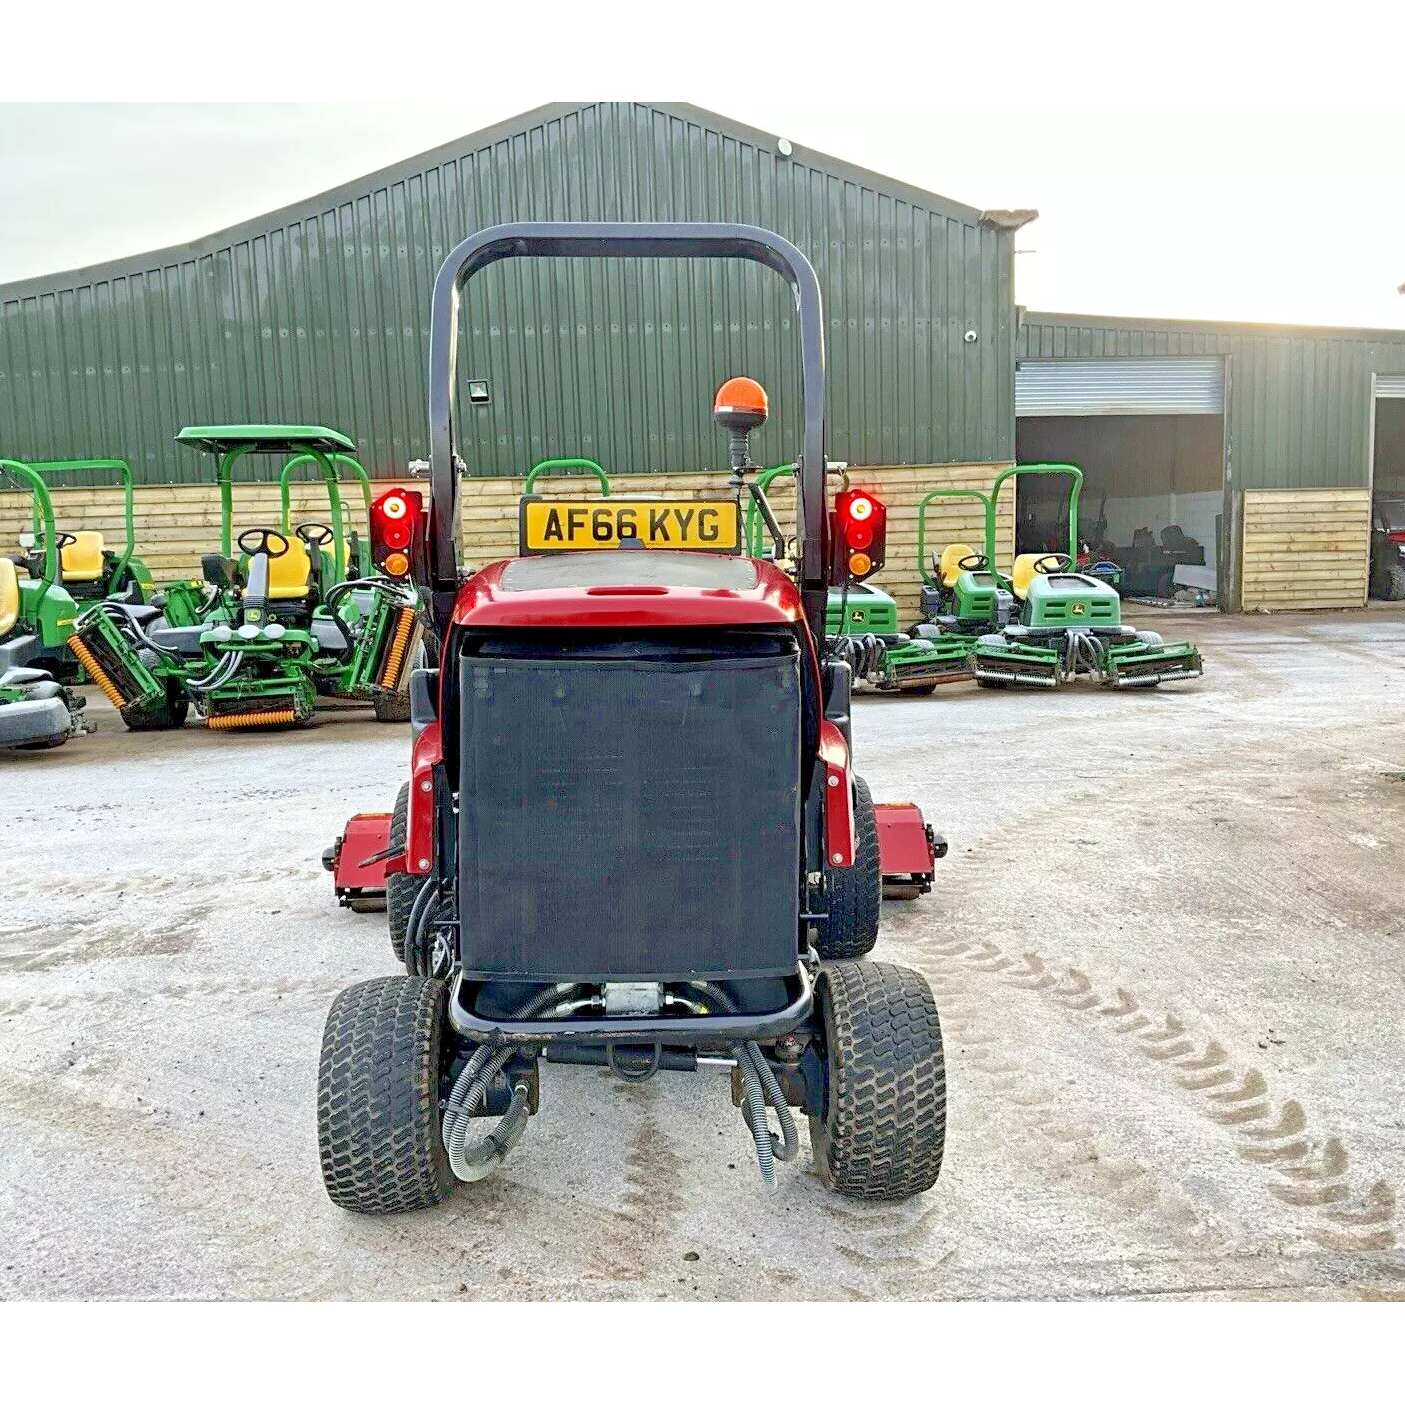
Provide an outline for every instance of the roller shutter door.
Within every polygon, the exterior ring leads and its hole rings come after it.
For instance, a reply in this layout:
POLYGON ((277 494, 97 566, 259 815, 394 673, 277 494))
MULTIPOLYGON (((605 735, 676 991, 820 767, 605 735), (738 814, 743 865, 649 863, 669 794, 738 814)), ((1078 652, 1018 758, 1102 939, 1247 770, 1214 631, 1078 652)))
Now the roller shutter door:
POLYGON ((1377 399, 1405 399, 1405 375, 1377 375, 1375 382, 1375 393, 1377 399))
POLYGON ((1135 358, 1028 360, 1018 362, 1016 376, 1016 412, 1018 416, 1222 414, 1224 407, 1224 369, 1219 357, 1178 357, 1174 358, 1135 358))

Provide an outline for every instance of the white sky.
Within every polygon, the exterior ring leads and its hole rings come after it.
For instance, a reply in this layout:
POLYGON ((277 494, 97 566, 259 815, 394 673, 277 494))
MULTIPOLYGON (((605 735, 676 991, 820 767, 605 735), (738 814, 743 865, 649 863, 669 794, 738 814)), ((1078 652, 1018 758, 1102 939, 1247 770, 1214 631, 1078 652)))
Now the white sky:
MULTIPOLYGON (((692 100, 745 122, 978 207, 1036 206, 1041 217, 1019 235, 1016 296, 1029 308, 1111 314, 1405 327, 1405 161, 1405 104, 1132 102, 1113 94, 1095 103, 1071 101, 1048 87, 1015 85, 1000 101, 892 102, 838 95, 815 101, 772 96, 764 86, 692 100)), ((271 103, 2 104, 0 113, 0 283, 190 240, 329 187, 549 100, 525 85, 508 97, 453 103, 271 103)))

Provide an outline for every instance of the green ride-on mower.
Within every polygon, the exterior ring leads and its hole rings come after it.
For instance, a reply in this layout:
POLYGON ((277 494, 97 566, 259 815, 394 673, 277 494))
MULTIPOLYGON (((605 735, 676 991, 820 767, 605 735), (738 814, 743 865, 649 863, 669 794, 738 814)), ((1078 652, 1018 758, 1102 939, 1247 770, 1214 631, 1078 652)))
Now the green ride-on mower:
POLYGON ((451 251, 436 279, 432 301, 429 394, 431 497, 423 588, 432 605, 436 658, 411 678, 413 746, 394 866, 417 883, 403 938, 408 974, 366 981, 337 996, 325 1026, 317 1099, 321 1170, 330 1199, 350 1211, 380 1214, 426 1208, 494 1170, 524 1135, 550 1064, 597 1065, 634 1084, 663 1074, 726 1070, 765 1181, 801 1151, 796 1115, 807 1117, 818 1176, 840 1194, 875 1200, 905 1199, 935 1184, 946 1122, 941 1033, 930 987, 915 970, 857 958, 874 942, 865 926, 879 905, 877 850, 855 832, 866 814, 848 733, 850 668, 824 650, 826 596, 835 579, 834 520, 825 503, 823 317, 818 283, 805 255, 777 234, 738 224, 537 224, 484 228, 451 251), (710 498, 522 498, 518 555, 465 575, 456 550, 460 479, 455 437, 462 285, 504 258, 746 258, 780 273, 794 290, 800 336, 803 440, 795 575, 745 553, 739 498, 754 488, 747 435, 766 419, 765 392, 744 377, 727 381, 714 400, 714 419, 728 434, 731 488, 710 498))
POLYGON ((134 730, 182 726, 190 703, 211 728, 221 730, 308 724, 320 696, 370 703, 383 721, 407 720, 406 681, 420 635, 419 597, 412 578, 414 556, 424 551, 423 502, 417 493, 395 488, 368 505, 374 575, 357 576, 338 489, 337 464, 352 461, 355 445, 337 431, 305 426, 214 426, 183 429, 176 440, 214 455, 221 498, 221 551, 202 557, 203 581, 166 589, 162 609, 104 601, 85 612, 69 645, 134 730), (302 523, 292 531, 253 526, 234 537, 232 470, 247 454, 275 454, 318 466, 328 494, 330 523, 302 523))
MULTIPOLYGON (((829 474, 841 476, 842 486, 836 499, 841 521, 863 546, 855 548, 867 561, 862 576, 846 570, 843 583, 828 590, 825 619, 826 648, 849 663, 855 680, 883 692, 930 695, 941 682, 969 679, 964 651, 956 655, 944 640, 921 638, 899 631, 897 601, 867 579, 883 566, 886 529, 886 508, 872 492, 849 488, 847 471, 831 469, 829 474)), ((778 532, 768 548, 759 503, 777 478, 795 479, 796 464, 781 464, 763 470, 754 481, 759 497, 748 500, 744 524, 748 553, 754 557, 775 560, 785 568, 793 568, 794 540, 786 541, 778 532)))
POLYGON ((55 663, 64 658, 63 648, 73 629, 79 607, 62 582, 60 558, 62 535, 56 531, 51 500, 42 476, 29 465, 16 460, 0 459, 0 469, 22 482, 30 491, 39 528, 35 549, 18 556, 0 556, 0 748, 34 750, 54 748, 88 729, 81 718, 85 702, 56 676, 55 663))
POLYGON ((1083 674, 1115 688, 1145 688, 1202 675, 1201 656, 1191 643, 1166 644, 1157 632, 1140 630, 1122 621, 1118 591, 1104 580, 1078 571, 1078 501, 1082 484, 1082 471, 1072 464, 1034 464, 1009 467, 996 477, 985 507, 986 567, 1002 588, 1010 591, 1016 602, 1014 615, 1002 627, 979 636, 970 663, 978 684, 998 688, 1013 684, 1052 688, 1083 674), (1019 475, 1062 475, 1069 479, 1068 507, 1069 548, 1066 553, 1017 553, 1008 579, 995 568, 995 521, 999 490, 1004 482, 1019 475))

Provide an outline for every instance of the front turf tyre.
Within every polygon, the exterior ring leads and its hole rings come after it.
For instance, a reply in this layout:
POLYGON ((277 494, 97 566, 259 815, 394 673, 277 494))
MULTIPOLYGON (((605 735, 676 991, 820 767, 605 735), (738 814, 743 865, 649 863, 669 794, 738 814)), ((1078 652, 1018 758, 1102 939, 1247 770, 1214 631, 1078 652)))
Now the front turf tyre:
POLYGON ((443 982, 396 975, 364 982, 339 993, 329 1013, 323 1036, 317 1099, 318 1141, 323 1180, 330 1199, 341 1208, 364 1214, 390 1214, 423 1209, 443 1201, 453 1191, 454 1179, 440 1135, 439 1099, 446 989, 443 982))
POLYGON ((938 685, 934 682, 904 685, 898 684, 897 689, 901 694, 909 696, 930 696, 935 692, 938 685))
POLYGON ((939 1176, 944 1146, 946 1095, 942 1038, 935 1001, 926 980, 914 970, 886 963, 839 961, 823 965, 814 992, 823 1028, 826 1082, 822 1114, 809 1119, 814 1163, 825 1185, 848 1198, 899 1201, 930 1189, 939 1176))
POLYGON ((410 702, 408 694, 404 692, 388 693, 377 691, 372 698, 374 714, 379 722, 406 722, 410 720, 410 702))
POLYGON ((128 729, 133 731, 170 730, 183 727, 189 712, 189 700, 179 682, 174 679, 167 679, 165 697, 146 707, 128 707, 121 711, 122 720, 128 729))
POLYGON ((867 954, 876 944, 879 930, 882 894, 882 879, 876 816, 869 787, 863 779, 855 777, 853 800, 857 847, 851 867, 829 869, 830 896, 828 920, 820 926, 817 950, 822 959, 852 958, 867 954))
MULTIPOLYGON (((416 898, 426 878, 403 873, 388 873, 386 877, 386 905, 391 946, 397 961, 404 963, 408 920, 416 898)), ((403 850, 406 845, 409 785, 407 781, 400 788, 393 808, 389 833, 389 847, 392 851, 403 850)))

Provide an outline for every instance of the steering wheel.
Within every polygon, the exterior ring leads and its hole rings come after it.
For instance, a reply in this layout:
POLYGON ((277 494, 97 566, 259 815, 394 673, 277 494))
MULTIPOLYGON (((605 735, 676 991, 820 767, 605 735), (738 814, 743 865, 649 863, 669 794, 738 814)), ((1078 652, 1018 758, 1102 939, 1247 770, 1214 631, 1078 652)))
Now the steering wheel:
POLYGON ((1047 574, 1069 570, 1073 564, 1073 558, 1065 553, 1049 553, 1038 558, 1033 565, 1033 570, 1040 574, 1047 574))
POLYGON ((55 549, 59 551, 77 542, 77 538, 74 534, 56 529, 55 536, 55 549))
POLYGON ((332 528, 326 524, 316 523, 302 523, 295 530, 295 534, 310 548, 316 548, 333 541, 335 535, 332 528))
POLYGON ((290 548, 289 540, 281 533, 272 529, 250 528, 241 533, 237 539, 237 544, 242 551, 251 556, 262 552, 273 560, 286 554, 290 548), (278 550, 273 546, 278 543, 278 550))
POLYGON ((956 564, 957 571, 974 571, 986 569, 988 564, 987 557, 982 553, 971 553, 959 559, 956 564))

